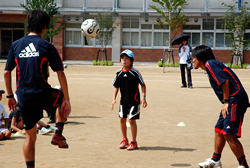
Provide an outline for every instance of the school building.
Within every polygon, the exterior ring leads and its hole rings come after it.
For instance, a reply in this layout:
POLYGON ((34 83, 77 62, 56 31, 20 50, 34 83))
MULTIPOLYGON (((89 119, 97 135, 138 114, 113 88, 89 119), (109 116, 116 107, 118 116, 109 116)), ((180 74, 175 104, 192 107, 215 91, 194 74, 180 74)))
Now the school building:
MULTIPOLYGON (((162 16, 148 6, 153 5, 162 9, 160 5, 150 0, 55 0, 59 10, 60 21, 65 21, 66 27, 61 33, 53 38, 53 43, 58 50, 63 60, 95 60, 97 56, 97 51, 102 48, 97 39, 93 38, 87 38, 82 35, 80 27, 82 22, 86 19, 90 18, 94 19, 98 17, 98 13, 108 9, 116 13, 116 18, 115 23, 117 27, 114 32, 112 42, 107 45, 107 52, 108 60, 119 61, 119 55, 122 50, 127 49, 131 49, 135 55, 135 61, 148 62, 157 62, 162 58, 164 49, 168 49, 169 43, 169 27, 167 22, 163 31, 156 23, 156 19, 164 20, 162 16)), ((188 5, 183 6, 183 11, 189 22, 180 29, 179 34, 184 33, 190 34, 191 37, 189 43, 193 48, 202 44, 210 46, 212 48, 217 60, 221 61, 225 63, 230 62, 232 57, 227 46, 231 42, 224 37, 224 31, 220 28, 223 22, 220 18, 225 15, 227 8, 220 4, 223 2, 229 5, 235 5, 234 0, 186 0, 188 5)), ((26 12, 19 4, 27 4, 26 0, 0 0, 0 58, 6 58, 11 44, 16 40, 26 35, 26 30, 23 18, 26 18, 26 12)), ((243 62, 250 64, 250 49, 244 52, 243 62)), ((250 25, 244 34, 249 41, 250 37, 250 25)), ((175 61, 179 61, 178 54, 174 54, 175 61)), ((249 0, 237 0, 242 4, 249 0)), ((250 8, 250 2, 246 5, 250 8)), ((178 46, 173 46, 173 48, 178 48, 178 46)))

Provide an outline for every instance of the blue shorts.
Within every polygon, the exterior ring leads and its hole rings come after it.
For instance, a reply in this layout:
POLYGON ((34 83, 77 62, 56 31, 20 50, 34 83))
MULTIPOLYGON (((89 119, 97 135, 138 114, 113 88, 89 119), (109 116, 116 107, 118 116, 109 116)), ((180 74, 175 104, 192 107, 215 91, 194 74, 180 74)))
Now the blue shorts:
POLYGON ((119 113, 119 117, 122 118, 127 118, 128 114, 129 115, 129 119, 139 119, 140 117, 140 105, 128 106, 124 105, 120 105, 119 113))
POLYGON ((246 111, 247 107, 243 105, 239 104, 236 104, 232 103, 234 104, 229 104, 228 109, 229 114, 227 115, 225 119, 222 117, 222 113, 220 113, 220 115, 216 125, 215 126, 215 132, 221 133, 224 135, 234 135, 238 137, 239 139, 241 136, 241 128, 243 123, 244 115, 246 111))
POLYGON ((43 110, 46 110, 47 112, 52 111, 58 108, 61 104, 64 96, 62 91, 57 89, 51 88, 51 92, 48 94, 46 99, 45 100, 41 100, 41 104, 40 105, 36 107, 27 106, 21 107, 23 106, 19 106, 19 112, 21 116, 22 120, 25 130, 29 130, 33 128, 40 119, 43 118, 43 110))

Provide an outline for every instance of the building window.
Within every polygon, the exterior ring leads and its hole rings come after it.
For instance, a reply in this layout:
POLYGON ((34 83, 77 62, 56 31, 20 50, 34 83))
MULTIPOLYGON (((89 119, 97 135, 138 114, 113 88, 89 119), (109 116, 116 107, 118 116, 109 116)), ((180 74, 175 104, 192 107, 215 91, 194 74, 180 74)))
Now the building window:
POLYGON ((202 33, 202 44, 211 47, 209 48, 213 48, 214 34, 215 33, 204 33, 206 32, 202 33))
POLYGON ((23 37, 24 37, 25 33, 24 23, 13 23, 1 22, 0 25, 0 57, 7 57, 8 55, 8 53, 13 42, 23 37))
POLYGON ((188 41, 189 44, 193 47, 195 47, 199 45, 206 45, 210 47, 215 49, 218 48, 226 48, 230 46, 231 45, 231 41, 225 37, 225 33, 223 29, 222 28, 222 24, 225 22, 221 19, 203 19, 202 24, 200 25, 184 25, 183 28, 183 33, 188 34, 189 34, 191 38, 188 41))
POLYGON ((122 24, 122 46, 125 47, 138 47, 136 48, 144 47, 148 48, 159 47, 168 46, 169 34, 169 27, 168 25, 164 25, 164 30, 156 24, 154 20, 151 21, 153 22, 144 22, 144 19, 138 18, 139 19, 131 18, 124 18, 122 24))
POLYGON ((141 46, 144 47, 151 47, 152 45, 152 32, 141 32, 141 46))
POLYGON ((65 45, 82 45, 82 40, 83 36, 81 32, 81 24, 79 23, 67 23, 65 27, 66 27, 65 30, 65 45))
POLYGON ((154 32, 154 46, 158 47, 159 46, 169 46, 169 33, 163 32, 154 32))
POLYGON ((190 35, 190 39, 188 40, 188 44, 193 47, 199 46, 201 43, 201 32, 200 34, 201 30, 201 25, 184 25, 183 28, 183 33, 188 34, 190 35))
POLYGON ((122 45, 125 46, 139 47, 139 19, 137 19, 125 18, 122 23, 122 45))
MULTIPOLYGON (((244 35, 244 39, 247 41, 250 41, 250 31, 249 33, 245 33, 244 35)), ((248 46, 247 48, 249 51, 250 47, 250 46, 248 46)))
POLYGON ((216 29, 220 29, 219 30, 223 29, 222 25, 224 24, 224 20, 222 19, 216 19, 216 29))
POLYGON ((214 19, 203 19, 203 30, 214 30, 214 19))
MULTIPOLYGON (((100 47, 100 41, 95 38, 88 38, 83 35, 81 31, 81 23, 67 23, 65 27, 65 42, 64 42, 66 46, 85 46, 96 47, 100 47)), ((111 45, 111 42, 110 42, 106 45, 109 46, 111 45)))

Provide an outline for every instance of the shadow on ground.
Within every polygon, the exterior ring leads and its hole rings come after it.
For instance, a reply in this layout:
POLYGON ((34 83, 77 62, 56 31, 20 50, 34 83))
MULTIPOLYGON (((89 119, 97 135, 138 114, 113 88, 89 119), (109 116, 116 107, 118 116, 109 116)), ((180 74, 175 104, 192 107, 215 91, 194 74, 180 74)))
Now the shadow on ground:
POLYGON ((25 139, 27 137, 25 136, 16 136, 12 135, 8 140, 8 141, 11 140, 21 139, 25 139))
POLYGON ((190 167, 192 165, 190 164, 176 163, 178 164, 171 164, 171 166, 178 167, 190 167))
POLYGON ((92 116, 70 116, 67 118, 100 118, 102 117, 92 116))
POLYGON ((77 125, 86 124, 84 122, 80 122, 72 121, 67 121, 67 124, 77 125))
POLYGON ((156 146, 154 147, 141 147, 138 149, 142 150, 146 150, 144 151, 151 150, 168 150, 177 152, 184 151, 189 151, 190 152, 195 150, 197 149, 187 148, 178 148, 168 147, 156 146))

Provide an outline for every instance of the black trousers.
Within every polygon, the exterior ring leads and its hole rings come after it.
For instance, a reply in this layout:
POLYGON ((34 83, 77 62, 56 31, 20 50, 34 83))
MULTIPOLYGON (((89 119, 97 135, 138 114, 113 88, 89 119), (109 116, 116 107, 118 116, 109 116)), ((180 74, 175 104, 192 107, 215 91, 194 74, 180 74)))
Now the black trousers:
POLYGON ((181 75, 182 83, 183 86, 187 86, 185 74, 185 68, 187 72, 187 76, 188 86, 192 86, 191 70, 192 69, 188 69, 187 67, 187 64, 180 64, 181 75))

